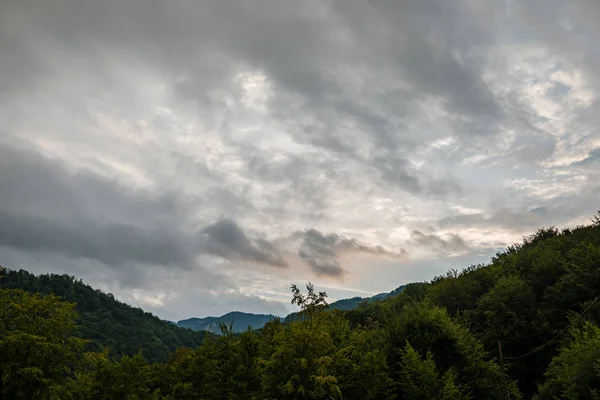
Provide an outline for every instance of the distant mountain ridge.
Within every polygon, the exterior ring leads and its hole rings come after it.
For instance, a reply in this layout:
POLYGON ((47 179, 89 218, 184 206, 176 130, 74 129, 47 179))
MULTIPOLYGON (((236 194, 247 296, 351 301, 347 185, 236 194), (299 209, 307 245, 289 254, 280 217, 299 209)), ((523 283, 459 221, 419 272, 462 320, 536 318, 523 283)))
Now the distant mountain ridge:
MULTIPOLYGON (((251 329, 260 329, 268 322, 279 317, 269 314, 258 314, 235 311, 217 317, 211 316, 202 318, 196 317, 181 320, 175 323, 179 327, 191 329, 195 331, 206 331, 220 334, 219 322, 232 326, 234 333, 241 333, 251 327, 251 329)), ((404 290, 405 284, 389 292, 380 293, 371 297, 356 297, 337 300, 329 305, 329 309, 337 309, 343 311, 351 310, 356 308, 363 303, 383 300, 388 297, 399 294, 404 290)), ((281 320, 290 321, 296 319, 297 313, 292 313, 281 320)))
POLYGON ((246 330, 250 327, 253 329, 260 329, 268 322, 278 317, 270 314, 257 314, 234 311, 218 317, 211 316, 202 318, 190 318, 178 321, 176 325, 183 328, 188 328, 197 331, 207 331, 216 333, 220 333, 219 322, 229 325, 232 324, 234 333, 240 333, 246 330))
MULTIPOLYGON (((7 269, 5 275, 0 281, 0 286, 45 294, 53 293, 68 301, 76 303, 76 310, 79 314, 78 322, 81 336, 92 339, 94 348, 109 347, 117 354, 133 355, 141 350, 148 361, 164 361, 169 353, 180 346, 195 347, 201 343, 207 331, 220 334, 219 322, 232 326, 234 334, 244 332, 249 328, 260 329, 268 322, 279 317, 271 314, 258 314, 233 311, 219 317, 189 318, 174 322, 161 319, 149 313, 116 300, 113 295, 93 288, 72 276, 53 274, 36 275, 24 270, 19 271, 7 269)), ((335 301, 329 305, 330 309, 336 309, 344 311, 355 309, 361 304, 381 300, 401 292, 405 286, 401 286, 390 292, 377 294, 371 297, 356 297, 335 301)), ((289 322, 297 318, 297 313, 292 313, 281 320, 289 322)))
POLYGON ((346 299, 342 299, 334 302, 329 305, 329 309, 338 309, 343 311, 357 308, 360 304, 364 302, 366 303, 374 301, 380 301, 388 297, 399 294, 403 291, 406 285, 403 285, 398 287, 390 292, 379 293, 379 294, 369 297, 355 297, 346 299))

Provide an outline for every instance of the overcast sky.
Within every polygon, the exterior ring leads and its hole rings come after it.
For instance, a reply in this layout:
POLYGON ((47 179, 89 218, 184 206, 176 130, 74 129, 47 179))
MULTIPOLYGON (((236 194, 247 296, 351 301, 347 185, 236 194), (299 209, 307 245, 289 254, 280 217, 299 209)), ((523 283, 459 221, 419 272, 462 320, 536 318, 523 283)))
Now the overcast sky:
POLYGON ((345 0, 0 0, 0 263, 8 268, 71 274, 126 301, 169 319, 222 314, 232 310, 285 314, 291 309, 289 285, 312 281, 334 299, 389 291, 404 283, 427 280, 450 269, 488 261, 497 251, 542 227, 586 224, 600 206, 600 1, 345 0))

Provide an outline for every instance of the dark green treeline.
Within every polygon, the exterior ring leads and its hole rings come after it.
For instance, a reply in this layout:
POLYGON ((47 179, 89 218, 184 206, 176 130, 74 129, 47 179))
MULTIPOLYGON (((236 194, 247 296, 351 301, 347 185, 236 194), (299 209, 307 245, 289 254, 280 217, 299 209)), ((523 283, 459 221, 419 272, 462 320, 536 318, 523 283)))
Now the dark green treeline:
POLYGON ((473 266, 462 271, 451 271, 429 283, 408 284, 401 294, 348 311, 328 310, 325 293, 317 293, 310 284, 304 292, 292 286, 292 302, 301 308, 301 318, 291 323, 269 322, 262 330, 234 334, 230 326, 221 326, 222 336, 188 337, 165 322, 151 324, 148 315, 122 312, 122 325, 132 327, 128 334, 139 339, 137 347, 121 331, 102 328, 102 321, 91 324, 80 310, 87 310, 79 304, 95 301, 81 294, 70 295, 29 285, 33 278, 16 284, 18 272, 4 270, 0 295, 0 392, 5 399, 385 399, 600 399, 600 243, 600 220, 596 216, 590 225, 565 230, 543 229, 495 256, 488 265, 473 266), (148 346, 154 340, 167 356, 148 346), (65 302, 49 292, 61 294, 65 302))

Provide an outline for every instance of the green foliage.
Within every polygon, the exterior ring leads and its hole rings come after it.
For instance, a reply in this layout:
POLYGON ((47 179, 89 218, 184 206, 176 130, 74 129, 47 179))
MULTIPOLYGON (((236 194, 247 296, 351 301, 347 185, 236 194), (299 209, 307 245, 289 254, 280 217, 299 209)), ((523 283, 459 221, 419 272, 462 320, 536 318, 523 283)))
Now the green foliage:
POLYGON ((455 383, 456 375, 453 369, 449 369, 443 376, 440 376, 431 352, 427 352, 425 359, 421 358, 417 351, 407 342, 401 353, 399 384, 403 394, 406 398, 418 400, 438 399, 449 400, 460 400, 471 398, 455 383))
POLYGON ((520 276, 514 275, 500 278, 494 286, 478 300, 476 312, 472 313, 474 321, 478 316, 486 328, 484 340, 490 343, 501 341, 506 347, 515 348, 525 340, 522 333, 529 332, 536 327, 531 326, 531 321, 535 320, 536 299, 532 289, 520 276))
POLYGON ((600 399, 600 295, 600 214, 591 225, 570 230, 542 229, 493 258, 491 264, 474 266, 461 271, 452 271, 427 283, 413 283, 383 300, 364 302, 352 310, 328 309, 325 292, 317 292, 309 282, 306 294, 292 285, 292 300, 301 310, 283 323, 277 319, 268 322, 258 331, 235 332, 232 325, 219 324, 220 336, 211 335, 201 342, 194 332, 179 328, 123 304, 68 277, 52 275, 36 277, 25 272, 0 271, 0 284, 9 288, 20 287, 36 294, 14 289, 0 289, 0 394, 9 399, 180 399, 315 399, 319 400, 432 399, 600 399), (85 352, 84 336, 94 340, 92 350, 107 345, 116 351, 85 352), (79 304, 64 303, 50 292, 79 304), (82 314, 76 321, 75 308, 82 314), (167 361, 150 365, 148 361, 167 361))
POLYGON ((57 398, 66 382, 65 375, 79 366, 83 352, 84 340, 72 336, 75 330, 75 314, 72 304, 60 302, 55 295, 42 296, 25 292, 21 290, 8 290, 0 289, 0 398, 19 399, 46 399, 57 398))
POLYGON ((362 399, 395 399, 396 385, 390 375, 386 353, 386 347, 389 340, 387 332, 376 325, 376 323, 369 326, 360 327, 351 330, 346 345, 338 351, 339 360, 336 369, 341 378, 341 388, 344 393, 351 393, 353 398, 362 399))
POLYGON ((152 387, 155 379, 153 371, 140 354, 138 354, 132 357, 124 356, 117 362, 113 360, 100 360, 95 369, 90 399, 100 400, 123 399, 150 399, 153 395, 152 387))
POLYGON ((325 292, 315 293, 313 285, 309 283, 307 287, 308 293, 304 296, 296 286, 292 286, 293 302, 301 307, 301 315, 304 319, 290 325, 288 329, 282 330, 272 338, 274 351, 270 356, 262 359, 261 368, 263 375, 263 387, 267 395, 274 398, 286 397, 292 399, 314 398, 323 399, 330 398, 337 399, 342 398, 337 379, 333 373, 337 348, 336 341, 338 335, 344 336, 345 326, 336 326, 345 323, 339 316, 325 312, 327 306, 325 292))
POLYGON ((147 360, 154 362, 165 362, 169 353, 182 346, 191 347, 199 346, 207 334, 203 332, 194 332, 188 329, 180 328, 151 314, 117 301, 113 296, 94 289, 71 276, 54 274, 36 276, 24 270, 16 271, 6 270, 1 281, 3 287, 23 290, 44 295, 53 294, 68 302, 75 303, 75 310, 79 315, 77 322, 79 328, 75 335, 90 340, 87 349, 97 351, 108 346, 115 356, 125 355, 133 356, 140 351, 147 360))
POLYGON ((559 353, 552 361, 545 375, 545 382, 540 386, 538 399, 554 399, 558 398, 570 400, 600 398, 600 328, 586 321, 583 326, 571 329, 572 340, 567 346, 560 349, 559 353))
POLYGON ((307 290, 307 294, 305 295, 300 292, 296 285, 292 285, 291 288, 293 297, 291 303, 298 305, 301 309, 300 315, 311 318, 322 310, 328 308, 328 304, 326 300, 327 294, 324 292, 315 293, 313 284, 309 282, 306 286, 307 290))
MULTIPOLYGON (((390 332, 393 349, 401 349, 406 341, 411 342, 411 347, 424 354, 431 352, 432 359, 443 373, 456 374, 459 383, 463 385, 476 398, 499 399, 507 398, 507 392, 511 398, 515 398, 519 396, 514 384, 509 382, 503 372, 496 363, 490 361, 481 343, 466 327, 455 321, 450 317, 446 310, 426 303, 414 303, 406 306, 402 312, 390 324, 390 332)), ((406 351, 397 351, 396 360, 401 366, 406 356, 406 351)), ((402 369, 397 374, 402 377, 402 369)))

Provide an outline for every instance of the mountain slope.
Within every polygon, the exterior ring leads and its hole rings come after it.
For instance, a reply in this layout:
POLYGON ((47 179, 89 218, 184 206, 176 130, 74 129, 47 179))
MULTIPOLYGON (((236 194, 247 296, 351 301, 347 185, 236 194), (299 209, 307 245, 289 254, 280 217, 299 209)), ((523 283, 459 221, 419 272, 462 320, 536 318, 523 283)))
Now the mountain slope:
POLYGON ((200 346, 207 332, 197 332, 174 325, 138 308, 132 307, 115 299, 113 295, 95 289, 68 275, 35 275, 23 270, 15 271, 7 269, 0 281, 0 286, 7 289, 17 289, 44 294, 54 293, 64 300, 76 303, 76 310, 79 315, 77 322, 79 327, 78 336, 92 340, 90 347, 95 350, 106 346, 116 355, 133 355, 140 351, 145 358, 152 363, 165 361, 169 353, 180 347, 195 347, 200 346))
POLYGON ((342 299, 334 302, 329 305, 329 309, 337 309, 343 311, 351 310, 356 308, 363 303, 368 303, 374 301, 380 301, 384 299, 401 293, 404 289, 406 285, 402 285, 395 289, 390 292, 381 293, 370 297, 355 297, 347 299, 342 299))
POLYGON ((266 323, 278 317, 273 315, 265 314, 256 314, 240 312, 234 311, 219 317, 191 318, 178 321, 177 326, 184 328, 188 328, 197 331, 205 330, 210 332, 219 333, 219 322, 229 325, 231 324, 235 333, 240 333, 246 330, 250 327, 253 329, 261 329, 266 323))
MULTIPOLYGON (((371 304, 377 303, 386 299, 400 294, 409 285, 402 285, 389 292, 381 293, 373 296, 364 298, 359 296, 351 298, 339 300, 329 304, 329 309, 333 309, 343 311, 351 311, 357 309, 361 306, 367 306, 371 304)), ((284 321, 288 323, 298 319, 298 313, 294 312, 285 317, 284 321)))
POLYGON ((294 293, 295 299, 301 298, 306 317, 285 324, 278 320, 267 323, 263 329, 236 334, 227 329, 225 335, 206 340, 196 349, 178 348, 165 364, 149 365, 140 355, 112 360, 101 354, 84 356, 80 340, 72 337, 74 316, 71 304, 62 304, 51 296, 24 295, 21 291, 0 290, 0 398, 21 399, 39 398, 168 399, 188 399, 307 398, 306 393, 318 394, 313 398, 348 399, 412 398, 429 399, 525 399, 596 398, 600 380, 600 213, 592 225, 568 229, 542 229, 495 256, 488 264, 453 270, 428 282, 408 284, 398 295, 390 295, 380 301, 361 302, 359 307, 345 312, 330 312, 321 307, 322 296, 315 297, 311 287, 308 294, 294 293))
MULTIPOLYGON (((500 361, 506 360, 505 368, 510 377, 516 381, 525 398, 530 398, 539 390, 544 393, 539 399, 576 398, 590 398, 590 389, 600 387, 600 375, 594 372, 594 365, 600 365, 600 261, 600 214, 592 219, 593 224, 569 229, 546 228, 524 238, 523 242, 509 247, 492 258, 489 264, 472 266, 460 271, 450 270, 447 274, 434 278, 430 284, 409 284, 402 294, 345 313, 354 326, 363 326, 368 323, 385 323, 390 317, 402 319, 410 305, 417 302, 444 312, 451 318, 463 324, 481 343, 486 352, 500 361)), ((441 343, 437 351, 431 347, 432 354, 448 352, 447 347, 441 343)), ((424 332, 424 324, 416 332, 424 332)))
MULTIPOLYGON (((257 314, 234 311, 219 317, 215 317, 211 316, 202 318, 194 317, 178 321, 176 325, 183 328, 188 328, 197 331, 206 331, 218 334, 220 333, 219 322, 225 323, 227 325, 232 324, 234 334, 246 331, 250 327, 253 329, 260 329, 271 320, 278 318, 277 316, 266 314, 257 314)), ((386 293, 381 293, 371 297, 356 297, 345 299, 341 299, 330 304, 328 308, 343 311, 353 310, 360 305, 375 301, 379 301, 402 292, 405 287, 404 285, 386 293)), ((291 313, 283 319, 287 322, 296 319, 298 313, 291 313)))

